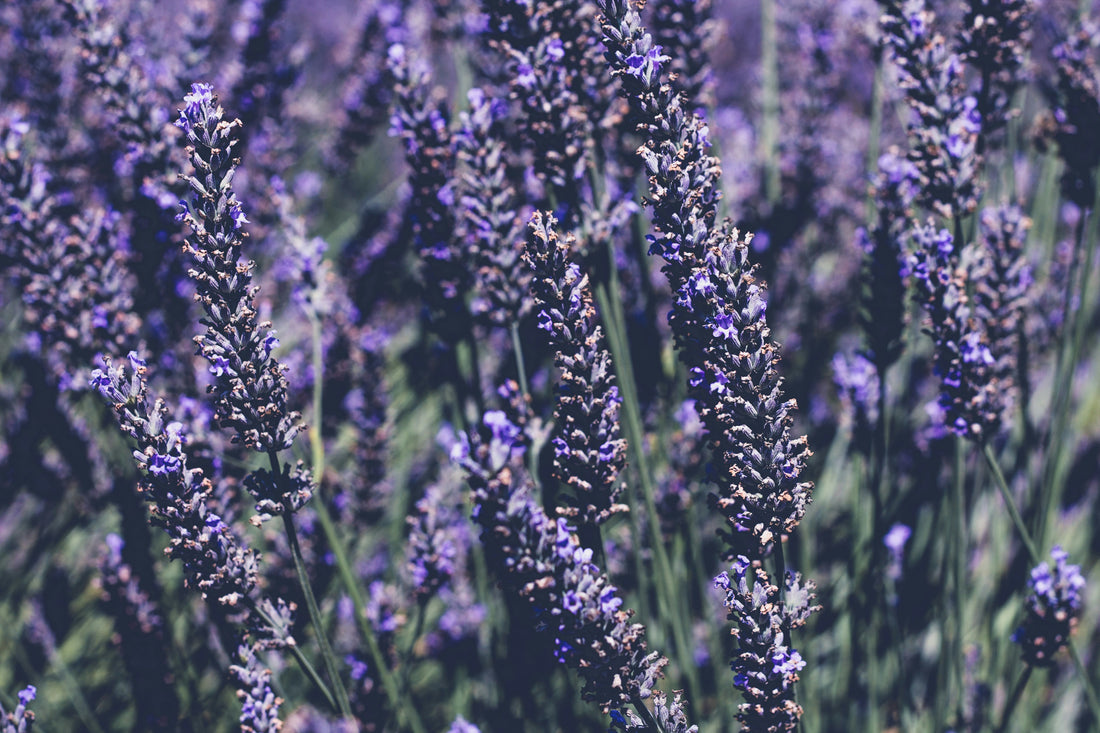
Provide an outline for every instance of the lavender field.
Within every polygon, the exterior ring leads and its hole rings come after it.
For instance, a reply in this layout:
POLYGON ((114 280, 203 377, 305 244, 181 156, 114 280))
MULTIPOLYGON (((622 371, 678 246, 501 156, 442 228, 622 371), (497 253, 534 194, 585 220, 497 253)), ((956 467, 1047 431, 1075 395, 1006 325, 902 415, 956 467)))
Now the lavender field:
POLYGON ((222 731, 472 733, 967 732, 1100 731, 1100 186, 1100 5, 1062 0, 333 0, 8 0, 0 15, 0 732, 222 731))

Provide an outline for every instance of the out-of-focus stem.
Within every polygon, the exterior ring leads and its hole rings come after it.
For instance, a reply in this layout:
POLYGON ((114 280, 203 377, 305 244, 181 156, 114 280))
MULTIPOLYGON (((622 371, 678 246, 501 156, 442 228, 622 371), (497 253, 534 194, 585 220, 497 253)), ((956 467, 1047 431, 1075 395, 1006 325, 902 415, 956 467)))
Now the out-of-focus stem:
MULTIPOLYGON (((334 522, 322 496, 316 496, 313 505, 327 543, 333 554, 338 573, 354 608, 356 622, 361 635, 365 640, 378 677, 392 709, 400 711, 401 719, 416 733, 427 733, 410 696, 402 696, 385 659, 366 613, 364 601, 359 583, 352 568, 334 522)), ((311 457, 318 494, 321 490, 325 456, 320 426, 322 416, 324 371, 321 322, 314 312, 307 311, 311 322, 313 347, 312 353, 314 426, 309 432, 311 447, 311 457)), ((319 628, 319 637, 323 635, 319 628)))
POLYGON ((778 162, 779 98, 778 51, 778 33, 776 11, 776 4, 774 0, 761 0, 760 8, 761 18, 761 39, 762 119, 760 135, 760 155, 764 169, 764 187, 767 201, 772 204, 778 201, 780 193, 780 174, 778 162))

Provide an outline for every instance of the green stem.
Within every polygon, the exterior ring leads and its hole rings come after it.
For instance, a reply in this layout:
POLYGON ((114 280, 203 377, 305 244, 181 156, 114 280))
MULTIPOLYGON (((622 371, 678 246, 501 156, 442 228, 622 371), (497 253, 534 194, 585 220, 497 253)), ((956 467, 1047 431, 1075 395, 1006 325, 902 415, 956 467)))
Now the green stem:
MULTIPOLYGON (((414 733, 427 733, 410 696, 402 696, 381 649, 365 609, 365 603, 360 586, 325 501, 320 495, 314 497, 313 506, 327 543, 333 554, 338 573, 354 608, 356 622, 361 635, 367 643, 376 674, 381 682, 391 708, 401 711, 403 722, 407 723, 414 733)), ((309 312, 313 342, 312 363, 314 379, 313 390, 314 423, 318 426, 309 431, 313 469, 319 495, 322 482, 325 457, 323 442, 319 427, 322 415, 323 379, 324 366, 323 359, 321 324, 316 315, 309 312)))
MULTIPOLYGON (((953 653, 956 690, 962 690, 965 675, 964 662, 964 649, 965 617, 967 593, 967 558, 969 546, 967 528, 967 509, 965 495, 965 445, 962 438, 956 438, 956 461, 952 500, 953 505, 952 510, 956 520, 956 543, 954 549, 954 626, 953 653)), ((962 720, 963 697, 960 693, 957 702, 957 720, 962 720)))
POLYGON ((778 32, 775 0, 761 0, 760 10, 761 16, 761 81, 762 120, 760 140, 760 157, 763 162, 765 178, 764 185, 766 198, 769 203, 774 205, 780 197, 780 174, 778 162, 779 97, 778 46, 778 32))
POLYGON ((1002 714, 1001 722, 996 728, 996 733, 1004 733, 1016 706, 1022 696, 1023 691, 1030 678, 1033 669, 1031 665, 1025 665, 1024 669, 1013 688, 1012 692, 1007 699, 1005 708, 1002 714))
POLYGON ((308 577, 294 525, 292 512, 289 508, 281 514, 299 582, 302 588, 310 618, 315 629, 324 665, 335 695, 337 707, 342 715, 347 718, 353 718, 349 700, 337 667, 334 653, 328 640, 322 621, 322 617, 308 577))
POLYGON ((527 396, 530 394, 525 366, 521 339, 519 332, 519 321, 513 321, 510 326, 511 337, 520 387, 523 395, 527 396))
POLYGON ((595 289, 596 298, 608 333, 608 339, 620 385, 628 444, 632 449, 642 490, 656 571, 658 604, 661 617, 672 625, 676 656, 689 687, 689 698, 700 691, 696 670, 690 652, 691 648, 682 624, 687 618, 679 602, 684 598, 670 586, 673 576, 667 552, 662 539, 656 504, 654 484, 646 452, 636 385, 622 323, 615 316, 615 309, 605 283, 600 282, 595 289))

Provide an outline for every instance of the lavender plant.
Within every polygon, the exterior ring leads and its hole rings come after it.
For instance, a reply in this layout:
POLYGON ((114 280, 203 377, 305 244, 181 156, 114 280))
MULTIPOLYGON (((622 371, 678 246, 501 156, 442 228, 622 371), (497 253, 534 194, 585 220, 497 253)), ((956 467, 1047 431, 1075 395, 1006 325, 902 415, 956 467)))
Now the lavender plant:
POLYGON ((32 704, 59 730, 645 731, 651 733, 745 730, 1091 730, 1100 719, 1093 592, 1098 484, 1096 261, 1096 16, 1090 9, 1013 0, 750 3, 531 0, 372 1, 355 8, 275 0, 162 8, 142 1, 29 0, 0 5, 0 604, 0 690, 2 729, 29 730, 32 704))

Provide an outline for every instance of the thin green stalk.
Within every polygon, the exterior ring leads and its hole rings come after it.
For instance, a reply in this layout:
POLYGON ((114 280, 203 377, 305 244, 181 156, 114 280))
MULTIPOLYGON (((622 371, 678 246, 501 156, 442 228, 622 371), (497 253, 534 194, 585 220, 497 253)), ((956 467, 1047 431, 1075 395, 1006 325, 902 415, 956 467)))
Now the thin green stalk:
MULTIPOLYGON (((966 460, 965 445, 962 438, 956 438, 956 462, 952 498, 952 512, 955 516, 956 524, 956 541, 953 548, 954 604, 954 631, 952 649, 952 658, 954 662, 955 689, 962 691, 965 675, 964 644, 968 565, 967 560, 969 544, 968 535, 967 509, 965 496, 966 460)), ((960 692, 957 702, 957 720, 962 720, 963 697, 960 692)))
MULTIPOLYGON (((402 720, 416 733, 427 733, 410 696, 402 696, 381 649, 366 612, 360 584, 353 571, 344 547, 323 497, 316 495, 313 506, 327 543, 333 554, 338 573, 354 608, 356 622, 361 635, 367 643, 376 674, 381 682, 391 708, 401 711, 402 720)), ((313 340, 312 363, 314 379, 313 388, 313 418, 316 426, 309 431, 313 469, 319 495, 323 476, 325 457, 323 441, 319 427, 322 415, 324 371, 321 324, 315 314, 309 313, 313 340)))
POLYGON ((665 733, 654 717, 652 713, 641 698, 635 695, 632 700, 632 704, 646 724, 647 728, 653 733, 665 733))
POLYGON ((778 32, 775 0, 761 0, 760 8, 761 18, 761 81, 762 118, 759 153, 765 173, 764 188, 767 201, 772 204, 778 201, 780 194, 780 174, 778 162, 779 98, 778 48, 778 32))
POLYGON ((636 385, 622 323, 615 316, 614 306, 605 284, 601 282, 595 288, 597 301, 608 333, 608 339, 620 385, 628 444, 632 448, 643 496, 652 543, 652 549, 656 567, 658 604, 661 618, 672 627, 676 657, 689 686, 689 697, 701 691, 696 670, 690 652, 691 648, 683 628, 686 617, 680 603, 683 597, 670 585, 673 577, 667 551, 662 541, 656 504, 654 483, 646 452, 636 385))
POLYGON ((1033 669, 1031 665, 1025 665, 1024 669, 1013 688, 1012 692, 1007 699, 1005 708, 1002 714, 1001 722, 996 728, 996 733, 1003 733, 1010 721, 1015 708, 1020 699, 1032 673, 1033 669))
POLYGON ((314 595, 305 566, 293 521, 291 510, 287 509, 282 515, 284 526, 299 582, 301 586, 311 620, 315 630, 323 662, 336 699, 338 709, 344 717, 353 718, 349 699, 337 666, 334 653, 328 639, 322 622, 323 620, 314 595))
POLYGON ((521 340, 519 332, 519 321, 513 321, 510 326, 510 331, 520 387, 523 395, 527 396, 530 394, 529 390, 521 340))

